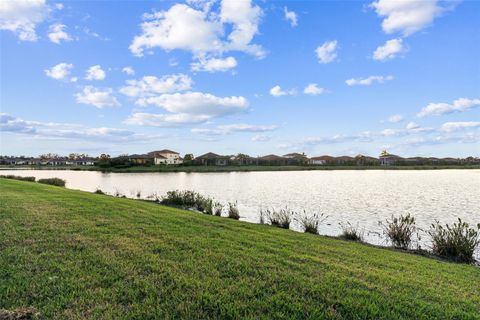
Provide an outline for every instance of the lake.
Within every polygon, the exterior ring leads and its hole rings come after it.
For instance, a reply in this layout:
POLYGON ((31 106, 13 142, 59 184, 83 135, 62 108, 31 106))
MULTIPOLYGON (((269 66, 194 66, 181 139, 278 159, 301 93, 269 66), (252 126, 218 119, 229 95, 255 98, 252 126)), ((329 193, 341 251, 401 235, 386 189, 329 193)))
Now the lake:
MULTIPOLYGON (((376 244, 386 244, 378 222, 396 215, 409 213, 415 216, 419 227, 427 230, 436 219, 443 223, 451 223, 460 218, 472 224, 480 223, 480 170, 358 170, 251 172, 207 173, 104 173, 91 171, 37 170, 0 170, 0 174, 13 174, 23 176, 34 176, 38 178, 57 177, 67 180, 67 188, 93 192, 98 188, 109 194, 119 193, 134 199, 139 191, 143 199, 153 194, 161 196, 171 190, 194 190, 224 203, 237 201, 242 221, 258 222, 260 209, 274 208, 279 209, 287 207, 294 210, 310 213, 323 213, 329 217, 320 228, 320 234, 337 235, 342 231, 339 223, 349 222, 364 230, 365 241, 376 244)), ((423 235, 422 246, 428 246, 427 236, 423 235)), ((293 222, 292 229, 298 230, 298 226, 293 222)))

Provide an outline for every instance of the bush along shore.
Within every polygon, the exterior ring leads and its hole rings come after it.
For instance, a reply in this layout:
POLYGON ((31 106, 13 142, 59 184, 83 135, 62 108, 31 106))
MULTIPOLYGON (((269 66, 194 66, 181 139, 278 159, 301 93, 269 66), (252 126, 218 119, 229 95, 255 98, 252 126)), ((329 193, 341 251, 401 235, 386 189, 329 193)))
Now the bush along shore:
MULTIPOLYGON (((443 226, 439 221, 435 221, 429 230, 423 230, 417 227, 415 217, 407 214, 378 222, 382 227, 386 240, 393 248, 424 255, 433 256, 460 263, 475 263, 480 265, 480 261, 474 260, 474 253, 480 245, 480 222, 475 226, 471 226, 459 218, 457 222, 443 226), (432 247, 430 251, 421 248, 418 244, 421 239, 421 234, 427 235, 431 239, 432 247)), ((171 190, 163 197, 156 194, 151 195, 145 200, 165 205, 216 216, 225 216, 238 221, 241 217, 237 202, 230 202, 225 206, 211 198, 190 190, 171 190)), ((261 209, 259 215, 259 224, 265 224, 285 229, 290 229, 291 222, 295 221, 305 233, 319 234, 320 225, 329 217, 321 213, 308 214, 306 211, 296 212, 288 208, 278 210, 274 209, 261 209)), ((358 224, 354 226, 349 222, 339 222, 343 232, 337 238, 352 241, 363 242, 365 230, 360 230, 358 224)), ((39 183, 47 184, 64 187, 67 181, 57 178, 39 179, 39 183)), ((35 177, 22 177, 10 175, 0 177, 3 178, 35 182, 35 177)), ((112 196, 116 197, 127 198, 117 190, 112 196)), ((98 188, 93 192, 97 194, 108 195, 98 188)), ((137 199, 141 199, 141 192, 136 190, 135 195, 137 199)))
MULTIPOLYGON (((288 232, 280 222, 277 227, 270 226, 270 218, 263 219, 268 225, 254 224, 187 211, 146 201, 119 198, 42 184, 0 178, 0 319, 309 319, 479 319, 480 309, 479 283, 480 273, 476 266, 431 259, 423 256, 363 244, 357 241, 344 241, 308 233, 288 232)), ((291 222, 290 228, 296 227, 300 219, 314 233, 323 226, 322 217, 301 212, 291 222)), ((222 216, 241 214, 233 201, 223 208, 222 216)), ((282 213, 271 216, 274 221, 284 221, 283 212, 292 212, 285 208, 282 213)), ((437 231, 443 239, 443 229, 458 229, 442 225, 437 231)))

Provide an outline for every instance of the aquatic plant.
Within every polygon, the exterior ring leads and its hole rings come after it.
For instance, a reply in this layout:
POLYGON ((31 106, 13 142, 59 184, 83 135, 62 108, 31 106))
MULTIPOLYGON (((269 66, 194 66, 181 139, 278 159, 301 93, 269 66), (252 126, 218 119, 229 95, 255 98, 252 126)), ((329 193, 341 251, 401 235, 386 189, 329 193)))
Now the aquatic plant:
POLYGON ((217 202, 215 202, 214 207, 214 215, 217 216, 221 216, 223 209, 223 205, 221 203, 217 202))
POLYGON ((11 179, 34 182, 36 181, 36 178, 32 176, 22 177, 23 176, 7 175, 0 175, 0 178, 11 179))
POLYGON ((413 239, 414 234, 417 232, 417 238, 419 238, 418 231, 421 230, 416 227, 415 217, 408 214, 404 216, 402 215, 398 218, 392 216, 392 220, 386 219, 384 224, 381 222, 379 222, 383 229, 384 234, 385 234, 394 247, 398 248, 407 249, 409 248, 413 239))
POLYGON ((306 233, 318 234, 318 229, 321 223, 323 223, 328 217, 323 213, 319 214, 307 215, 305 211, 305 209, 303 213, 304 214, 297 214, 297 216, 295 219, 304 230, 305 234, 306 233))
POLYGON ((359 229, 358 224, 354 226, 349 222, 345 223, 339 223, 342 229, 342 233, 339 237, 345 240, 356 241, 363 241, 363 234, 364 232, 359 229))
POLYGON ((234 219, 239 220, 240 216, 236 201, 235 203, 228 202, 228 218, 230 218, 234 219))
POLYGON ((469 226, 469 224, 458 218, 459 221, 450 226, 447 223, 444 228, 437 220, 432 226, 428 233, 431 236, 433 253, 446 258, 459 262, 470 262, 474 261, 473 255, 476 249, 480 244, 480 222, 475 228, 469 226))
POLYGON ((94 193, 99 194, 100 194, 104 195, 105 193, 99 188, 97 188, 94 192, 94 193))
POLYGON ((39 178, 38 183, 46 184, 63 187, 65 186, 66 182, 65 180, 58 178, 43 178, 45 179, 40 179, 39 178))
POLYGON ((274 209, 270 210, 271 209, 261 210, 260 215, 260 223, 264 224, 268 223, 273 226, 275 226, 286 229, 289 229, 291 221, 292 221, 293 211, 287 209, 282 209, 278 211, 274 209))

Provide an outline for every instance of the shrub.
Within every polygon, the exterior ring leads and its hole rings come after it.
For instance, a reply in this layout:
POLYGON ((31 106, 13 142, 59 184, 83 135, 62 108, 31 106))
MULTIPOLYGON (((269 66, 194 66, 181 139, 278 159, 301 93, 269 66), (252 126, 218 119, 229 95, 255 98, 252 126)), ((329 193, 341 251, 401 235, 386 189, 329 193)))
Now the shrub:
MULTIPOLYGON (((408 249, 411 244, 413 236, 419 229, 415 226, 415 218, 409 214, 398 217, 392 217, 391 221, 386 218, 385 224, 379 223, 382 225, 384 233, 395 248, 408 249)), ((417 235, 418 238, 418 232, 417 235)))
POLYGON ((339 237, 346 240, 355 241, 362 241, 363 239, 363 231, 360 231, 358 225, 354 226, 349 222, 345 224, 340 223, 340 225, 342 229, 342 233, 339 237))
POLYGON ((228 218, 230 218, 234 219, 239 220, 240 217, 239 212, 237 205, 237 203, 230 203, 229 201, 228 206, 228 218))
POLYGON ((295 219, 300 225, 304 230, 305 234, 306 233, 318 234, 318 229, 320 224, 325 221, 328 217, 323 214, 314 214, 310 216, 307 215, 304 210, 304 214, 295 219))
POLYGON ((437 221, 433 224, 428 232, 432 239, 433 252, 438 255, 459 262, 473 262, 474 260, 473 255, 475 251, 476 247, 480 245, 480 224, 477 225, 476 229, 470 227, 468 223, 464 222, 459 218, 457 223, 450 226, 448 224, 444 227, 437 221))
POLYGON ((11 179, 34 182, 36 181, 36 178, 32 176, 25 177, 12 175, 0 175, 0 178, 11 179))
POLYGON ((217 216, 221 216, 223 208, 223 205, 221 203, 217 202, 215 202, 214 207, 214 215, 217 216))
POLYGON ((280 228, 289 229, 289 228, 291 221, 292 212, 287 209, 282 209, 278 211, 274 209, 270 210, 268 209, 264 211, 262 210, 261 209, 260 218, 260 223, 265 224, 266 220, 273 226, 280 227, 280 228))
POLYGON ((94 192, 94 193, 99 194, 100 194, 104 195, 105 193, 99 188, 97 188, 94 192))
POLYGON ((39 179, 38 182, 43 184, 47 184, 57 186, 64 187, 66 183, 66 181, 62 179, 58 178, 45 178, 43 179, 39 179))

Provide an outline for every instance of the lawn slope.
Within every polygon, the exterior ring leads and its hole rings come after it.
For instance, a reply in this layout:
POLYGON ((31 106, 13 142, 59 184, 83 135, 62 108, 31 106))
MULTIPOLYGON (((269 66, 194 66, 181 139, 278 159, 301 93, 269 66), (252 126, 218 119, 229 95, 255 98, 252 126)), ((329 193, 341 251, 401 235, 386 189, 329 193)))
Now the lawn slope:
POLYGON ((178 318, 197 319, 280 318, 313 319, 480 319, 480 269, 472 266, 449 263, 414 255, 318 236, 198 214, 140 201, 116 198, 33 183, 0 179, 0 309, 12 310, 23 307, 35 307, 45 319, 155 319, 178 318))

